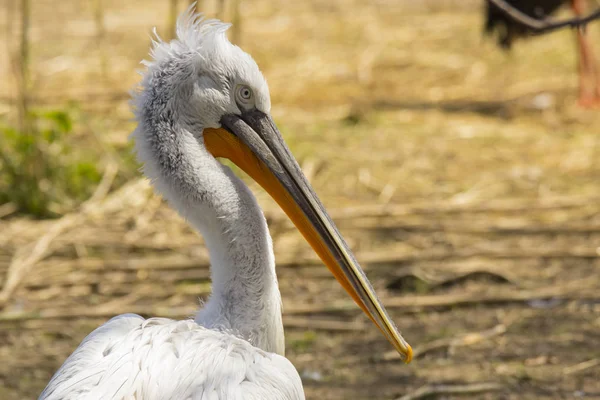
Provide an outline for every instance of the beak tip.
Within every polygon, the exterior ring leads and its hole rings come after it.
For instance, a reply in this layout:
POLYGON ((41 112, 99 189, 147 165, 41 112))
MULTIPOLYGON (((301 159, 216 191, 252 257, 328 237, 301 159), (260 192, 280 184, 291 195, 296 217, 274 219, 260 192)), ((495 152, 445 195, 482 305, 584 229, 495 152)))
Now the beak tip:
POLYGON ((408 344, 406 346, 407 348, 405 354, 405 361, 404 359, 405 364, 409 364, 412 361, 413 357, 413 351, 412 347, 408 344))

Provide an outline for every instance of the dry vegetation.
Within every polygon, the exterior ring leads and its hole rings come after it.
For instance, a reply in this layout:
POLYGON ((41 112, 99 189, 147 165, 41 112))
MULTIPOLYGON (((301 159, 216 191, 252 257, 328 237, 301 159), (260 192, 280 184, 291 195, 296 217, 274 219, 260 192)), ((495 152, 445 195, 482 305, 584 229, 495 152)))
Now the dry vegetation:
MULTIPOLYGON (((241 1, 240 44, 255 57, 270 82, 275 117, 297 157, 361 261, 404 334, 415 347, 416 359, 408 366, 401 364, 378 332, 354 306, 274 204, 253 185, 271 224, 284 303, 288 355, 303 377, 308 399, 404 399, 457 397, 523 399, 600 398, 600 216, 598 112, 576 107, 576 61, 572 33, 565 31, 518 44, 509 56, 482 39, 479 1, 273 1, 241 1)), ((77 109, 72 143, 80 151, 93 153, 104 178, 91 199, 54 220, 35 220, 14 214, 9 204, 0 208, 0 306, 0 399, 35 398, 57 367, 88 332, 114 314, 127 312, 183 318, 190 315, 210 290, 207 255, 201 241, 147 186, 128 157, 127 137, 132 128, 126 94, 139 77, 133 72, 147 52, 151 27, 168 25, 169 1, 42 1, 31 2, 30 104, 35 107, 69 107, 77 109)), ((0 115, 6 120, 13 119, 17 89, 9 60, 0 58, 0 115)), ((1 45, 8 49, 12 43, 6 27, 14 1, 1 2, 1 45)), ((222 2, 204 0, 205 10, 214 15, 222 2)))

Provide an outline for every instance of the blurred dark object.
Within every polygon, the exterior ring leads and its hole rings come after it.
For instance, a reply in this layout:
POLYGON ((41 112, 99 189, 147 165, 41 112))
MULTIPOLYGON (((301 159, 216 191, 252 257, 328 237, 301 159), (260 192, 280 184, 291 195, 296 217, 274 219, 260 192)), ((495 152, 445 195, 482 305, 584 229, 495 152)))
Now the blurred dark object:
MULTIPOLYGON (((510 49, 514 40, 532 34, 532 28, 517 21, 496 5, 489 1, 486 1, 486 14, 485 33, 489 35, 496 34, 499 46, 506 49, 510 49)), ((572 0, 506 0, 506 3, 529 17, 540 20, 544 19, 565 4, 572 0)))
POLYGON ((599 16, 598 10, 585 18, 569 20, 553 23, 549 22, 544 23, 548 16, 553 13, 566 3, 570 3, 573 10, 577 17, 583 16, 586 8, 587 0, 486 0, 486 14, 485 33, 489 35, 497 34, 498 45, 506 50, 510 49, 514 40, 520 38, 552 31, 562 27, 577 27, 577 39, 579 55, 579 104, 585 107, 600 106, 600 79, 598 67, 590 45, 584 30, 586 24, 599 16))

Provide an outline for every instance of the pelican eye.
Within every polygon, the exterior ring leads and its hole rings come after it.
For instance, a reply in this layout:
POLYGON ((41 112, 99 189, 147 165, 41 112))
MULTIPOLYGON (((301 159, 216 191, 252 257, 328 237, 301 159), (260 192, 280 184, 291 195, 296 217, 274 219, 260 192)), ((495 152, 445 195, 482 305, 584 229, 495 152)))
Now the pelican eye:
POLYGON ((250 89, 246 87, 243 87, 240 91, 240 96, 244 99, 248 100, 250 99, 252 94, 250 89))
POLYGON ((247 107, 252 106, 253 101, 253 92, 251 88, 249 86, 245 85, 238 85, 236 89, 236 100, 238 103, 247 107))

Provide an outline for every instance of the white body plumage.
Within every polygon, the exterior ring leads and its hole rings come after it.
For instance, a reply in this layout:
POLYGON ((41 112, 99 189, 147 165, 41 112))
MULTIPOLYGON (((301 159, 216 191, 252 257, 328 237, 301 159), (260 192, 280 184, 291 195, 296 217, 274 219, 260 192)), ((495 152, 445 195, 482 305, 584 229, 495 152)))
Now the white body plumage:
POLYGON ((91 333, 68 359, 49 384, 40 397, 47 400, 94 399, 138 399, 151 400, 180 399, 208 400, 225 399, 270 399, 295 400, 304 398, 300 379, 292 364, 282 356, 260 350, 244 340, 228 334, 204 328, 192 321, 177 321, 160 318, 145 319, 135 314, 126 314, 114 318, 91 333))

